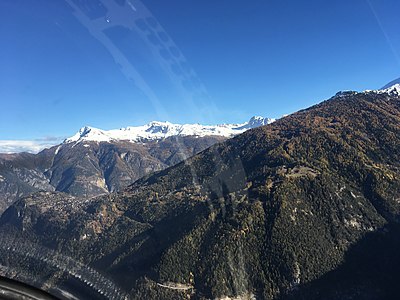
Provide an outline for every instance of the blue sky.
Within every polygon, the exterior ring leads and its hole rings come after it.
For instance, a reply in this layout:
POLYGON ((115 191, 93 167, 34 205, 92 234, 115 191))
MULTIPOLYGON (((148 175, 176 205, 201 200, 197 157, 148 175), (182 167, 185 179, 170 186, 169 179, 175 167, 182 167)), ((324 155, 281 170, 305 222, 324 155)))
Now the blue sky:
POLYGON ((356 90, 375 89, 400 76, 400 3, 396 0, 309 1, 289 0, 256 0, 252 1, 212 0, 193 1, 181 0, 159 1, 92 0, 90 6, 73 6, 83 1, 69 0, 1 0, 0 5, 0 44, 0 140, 33 140, 44 144, 73 135, 80 127, 87 125, 107 129, 143 124, 153 120, 169 121, 179 123, 234 123, 246 121, 252 116, 278 117, 304 108, 328 98, 340 90, 356 90))

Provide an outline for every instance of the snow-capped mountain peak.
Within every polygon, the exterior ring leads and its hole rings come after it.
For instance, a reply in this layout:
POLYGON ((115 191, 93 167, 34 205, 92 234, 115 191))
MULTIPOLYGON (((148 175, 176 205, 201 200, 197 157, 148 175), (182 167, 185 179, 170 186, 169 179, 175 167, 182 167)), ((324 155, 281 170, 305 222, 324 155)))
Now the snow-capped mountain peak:
POLYGON ((397 83, 393 85, 388 87, 385 89, 379 90, 383 93, 386 93, 391 94, 400 95, 400 83, 397 83))
POLYGON ((275 120, 268 118, 264 118, 260 116, 255 116, 251 118, 247 124, 247 125, 249 128, 253 128, 269 124, 273 122, 275 120))
POLYGON ((380 94, 386 93, 391 95, 395 95, 399 96, 400 94, 400 78, 394 80, 387 84, 382 88, 373 92, 380 94))
POLYGON ((149 128, 145 130, 147 131, 145 132, 154 133, 162 133, 166 134, 171 127, 173 127, 174 124, 172 124, 168 122, 163 122, 153 121, 148 124, 149 128))
MULTIPOLYGON (((387 94, 395 96, 400 96, 400 78, 397 79, 389 83, 382 88, 377 90, 366 90, 361 93, 368 93, 383 94, 387 94)), ((344 92, 347 93, 352 93, 357 94, 357 92, 344 92)), ((339 93, 336 95, 337 96, 339 93)))
POLYGON ((400 78, 398 78, 394 80, 389 83, 382 88, 382 90, 384 90, 392 87, 398 84, 400 84, 400 78))
POLYGON ((248 122, 241 124, 204 125, 198 124, 175 124, 168 122, 164 122, 154 121, 142 126, 130 127, 112 130, 103 130, 88 126, 83 127, 73 136, 65 140, 64 143, 77 143, 83 141, 108 142, 113 141, 120 141, 141 142, 154 140, 158 140, 173 136, 196 136, 200 137, 209 136, 222 136, 228 138, 241 133, 249 129, 272 123, 274 119, 260 117, 256 116, 251 118, 248 122))
POLYGON ((386 87, 382 89, 376 90, 367 90, 363 92, 367 93, 385 94, 387 94, 396 96, 400 96, 400 84, 398 83, 395 84, 390 86, 389 85, 386 87))
POLYGON ((68 143, 82 141, 80 140, 97 141, 110 141, 110 138, 105 131, 93 127, 87 126, 85 126, 80 129, 75 135, 65 140, 64 143, 68 143))

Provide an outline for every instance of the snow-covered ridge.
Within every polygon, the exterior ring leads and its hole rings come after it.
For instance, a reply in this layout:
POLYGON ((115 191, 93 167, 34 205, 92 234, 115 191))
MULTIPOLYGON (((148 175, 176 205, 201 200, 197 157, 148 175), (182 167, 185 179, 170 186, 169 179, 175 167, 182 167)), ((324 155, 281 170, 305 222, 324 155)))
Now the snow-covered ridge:
POLYGON ((398 78, 394 80, 387 84, 382 88, 380 89, 383 90, 384 90, 388 88, 392 87, 397 84, 400 84, 400 78, 398 78))
POLYGON ((368 93, 385 94, 393 95, 398 96, 400 95, 400 78, 396 80, 395 80, 390 83, 386 85, 382 88, 378 90, 368 90, 364 91, 364 93, 368 93))
POLYGON ((366 90, 362 92, 350 91, 341 91, 337 93, 336 92, 335 98, 340 97, 346 97, 346 96, 358 94, 363 93, 368 93, 383 94, 387 94, 396 96, 400 96, 400 83, 396 83, 392 85, 388 85, 381 89, 377 90, 366 90))
POLYGON ((64 143, 75 143, 83 141, 108 142, 115 141, 122 141, 139 142, 155 140, 159 140, 173 136, 195 136, 199 137, 210 136, 217 136, 230 137, 244 132, 249 129, 272 123, 276 119, 265 118, 257 116, 251 118, 248 122, 241 124, 202 125, 198 124, 175 124, 168 122, 160 122, 154 121, 142 126, 121 128, 122 129, 107 130, 103 130, 87 126, 82 128, 73 136, 65 140, 64 143))
POLYGON ((400 95, 400 84, 398 83, 395 84, 386 88, 379 90, 373 92, 375 92, 379 94, 387 93, 393 95, 400 95))

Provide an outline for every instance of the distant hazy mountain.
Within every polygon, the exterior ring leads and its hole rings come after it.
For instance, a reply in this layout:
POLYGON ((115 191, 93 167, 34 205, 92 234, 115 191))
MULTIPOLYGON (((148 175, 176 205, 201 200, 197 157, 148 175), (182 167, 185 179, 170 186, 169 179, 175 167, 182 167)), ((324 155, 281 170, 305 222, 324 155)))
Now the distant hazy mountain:
POLYGON ((281 119, 269 125, 253 129, 212 147, 170 168, 142 178, 122 192, 91 198, 74 197, 58 193, 39 193, 17 201, 0 217, 0 271, 20 280, 36 279, 36 285, 55 292, 75 286, 79 292, 89 288, 97 295, 103 294, 109 299, 121 299, 121 291, 136 299, 398 299, 400 232, 400 89, 396 87, 384 91, 354 92, 340 93, 329 100, 281 119), (74 257, 78 263, 65 262, 65 257, 74 257), (92 269, 81 268, 81 261, 92 269), (55 255, 52 251, 60 251, 63 255, 55 255))
POLYGON ((243 124, 207 126, 196 124, 188 124, 182 125, 165 122, 152 122, 146 125, 106 131, 89 127, 84 127, 72 137, 65 140, 62 144, 46 149, 35 155, 26 153, 12 154, 0 154, 0 213, 14 201, 18 198, 39 190, 64 192, 77 196, 94 196, 105 193, 118 191, 145 175, 173 165, 203 150, 216 143, 252 128, 271 123, 272 119, 257 117, 253 117, 250 121, 243 124))

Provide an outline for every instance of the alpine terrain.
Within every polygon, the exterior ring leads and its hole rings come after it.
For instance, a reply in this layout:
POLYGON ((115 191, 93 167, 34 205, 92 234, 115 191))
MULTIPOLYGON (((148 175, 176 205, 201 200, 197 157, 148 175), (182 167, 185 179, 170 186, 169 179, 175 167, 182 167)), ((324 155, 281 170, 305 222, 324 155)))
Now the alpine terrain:
POLYGON ((65 140, 62 144, 42 151, 35 155, 27 153, 5 154, 0 154, 0 213, 20 197, 39 191, 58 191, 77 196, 84 196, 89 197, 120 190, 146 174, 171 166, 203 150, 216 143, 253 128, 273 122, 273 119, 254 117, 244 124, 229 124, 210 126, 195 124, 186 124, 182 125, 165 122, 152 122, 144 126, 130 127, 106 131, 86 126, 81 129, 73 136, 65 140))
MULTIPOLYGON (((278 120, 272 124, 252 129, 207 149, 198 154, 162 171, 141 178, 121 192, 95 197, 74 196, 56 192, 40 192, 18 200, 1 215, 0 222, 0 272, 10 277, 29 282, 64 298, 67 293, 83 298, 136 299, 397 299, 400 263, 400 214, 400 84, 383 90, 360 92, 342 92, 326 101, 278 120)), ((73 142, 62 147, 84 147, 87 142, 76 136, 73 142)), ((114 159, 121 159, 121 155, 111 154, 114 159)), ((65 155, 61 147, 59 155, 65 155)), ((102 147, 95 151, 105 152, 102 147)))

